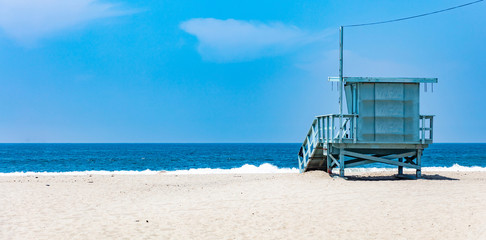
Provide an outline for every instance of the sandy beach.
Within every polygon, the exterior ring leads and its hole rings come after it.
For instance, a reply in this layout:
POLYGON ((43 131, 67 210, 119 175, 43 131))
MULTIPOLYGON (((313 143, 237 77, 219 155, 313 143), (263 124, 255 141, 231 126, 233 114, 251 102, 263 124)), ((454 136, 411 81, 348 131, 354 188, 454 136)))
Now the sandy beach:
POLYGON ((394 173, 369 173, 351 176, 347 180, 330 177, 322 172, 310 172, 303 174, 221 174, 199 175, 170 175, 163 173, 152 175, 127 175, 33 176, 0 176, 0 239, 318 239, 486 239, 486 172, 424 172, 424 180, 404 180, 391 177, 394 173))

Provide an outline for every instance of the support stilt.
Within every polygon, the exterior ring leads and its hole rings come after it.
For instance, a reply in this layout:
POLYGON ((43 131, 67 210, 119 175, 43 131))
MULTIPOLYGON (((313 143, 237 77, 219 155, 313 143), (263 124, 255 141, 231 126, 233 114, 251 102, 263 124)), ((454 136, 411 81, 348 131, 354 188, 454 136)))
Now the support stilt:
POLYGON ((417 178, 421 178, 421 161, 422 149, 417 149, 417 156, 416 161, 419 168, 416 171, 416 176, 417 178))
MULTIPOLYGON (((403 166, 398 166, 398 175, 403 175, 403 166)), ((398 160, 399 162, 403 162, 403 158, 399 158, 398 160)))
POLYGON ((344 163, 345 165, 344 156, 344 149, 342 148, 340 148, 339 157, 340 167, 339 165, 340 169, 340 177, 344 177, 344 163))

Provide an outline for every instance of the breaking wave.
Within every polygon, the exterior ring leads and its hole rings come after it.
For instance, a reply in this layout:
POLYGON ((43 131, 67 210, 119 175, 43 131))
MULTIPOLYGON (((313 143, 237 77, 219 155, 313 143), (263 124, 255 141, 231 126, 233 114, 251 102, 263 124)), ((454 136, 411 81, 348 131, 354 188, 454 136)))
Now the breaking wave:
POLYGON ((280 168, 269 163, 265 163, 258 166, 247 164, 237 168, 226 169, 214 168, 203 168, 180 170, 166 171, 162 170, 158 171, 154 170, 132 171, 105 171, 101 170, 87 171, 57 172, 22 172, 0 173, 0 176, 15 176, 38 175, 52 176, 61 175, 73 176, 74 175, 88 175, 92 174, 97 175, 110 175, 114 174, 119 175, 146 175, 165 174, 169 175, 198 174, 248 174, 271 173, 297 173, 300 171, 296 168, 280 168))
MULTIPOLYGON (((269 163, 265 163, 258 166, 247 164, 240 167, 228 169, 212 168, 202 168, 181 170, 165 171, 163 170, 159 171, 155 170, 131 171, 105 171, 101 170, 87 171, 55 172, 20 172, 0 173, 0 176, 28 176, 32 175, 43 176, 52 176, 63 175, 67 176, 90 175, 90 174, 97 175, 152 175, 161 174, 174 175, 197 174, 252 174, 275 173, 297 173, 300 171, 296 168, 280 168, 269 163)), ((473 166, 469 167, 456 164, 450 167, 423 167, 422 172, 486 172, 486 167, 473 166)), ((373 172, 396 171, 396 168, 381 168, 374 167, 370 168, 350 168, 346 169, 346 172, 373 172)), ((413 169, 404 169, 404 171, 413 171, 413 169)))

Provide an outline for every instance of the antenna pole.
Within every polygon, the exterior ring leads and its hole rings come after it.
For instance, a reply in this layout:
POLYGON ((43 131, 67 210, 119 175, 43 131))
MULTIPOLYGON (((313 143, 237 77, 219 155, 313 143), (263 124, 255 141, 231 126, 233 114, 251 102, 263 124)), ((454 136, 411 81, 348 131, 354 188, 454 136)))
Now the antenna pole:
POLYGON ((343 121, 343 87, 344 83, 343 74, 343 26, 340 26, 340 55, 339 62, 340 60, 339 73, 339 82, 340 86, 339 93, 339 126, 340 130, 339 132, 340 136, 339 137, 339 141, 342 142, 342 138, 343 126, 342 127, 343 121))

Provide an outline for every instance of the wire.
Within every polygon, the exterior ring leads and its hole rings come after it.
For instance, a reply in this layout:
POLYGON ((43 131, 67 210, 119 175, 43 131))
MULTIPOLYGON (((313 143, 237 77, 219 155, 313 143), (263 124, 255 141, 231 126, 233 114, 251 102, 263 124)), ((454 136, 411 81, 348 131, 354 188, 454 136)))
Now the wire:
POLYGON ((417 15, 413 16, 396 19, 383 21, 367 23, 360 24, 346 25, 342 27, 355 27, 373 25, 382 24, 387 23, 401 21, 416 18, 425 16, 439 13, 443 12, 448 11, 459 8, 478 3, 483 1, 485 0, 479 0, 477 1, 476 1, 460 5, 441 10, 436 11, 422 14, 417 15))

